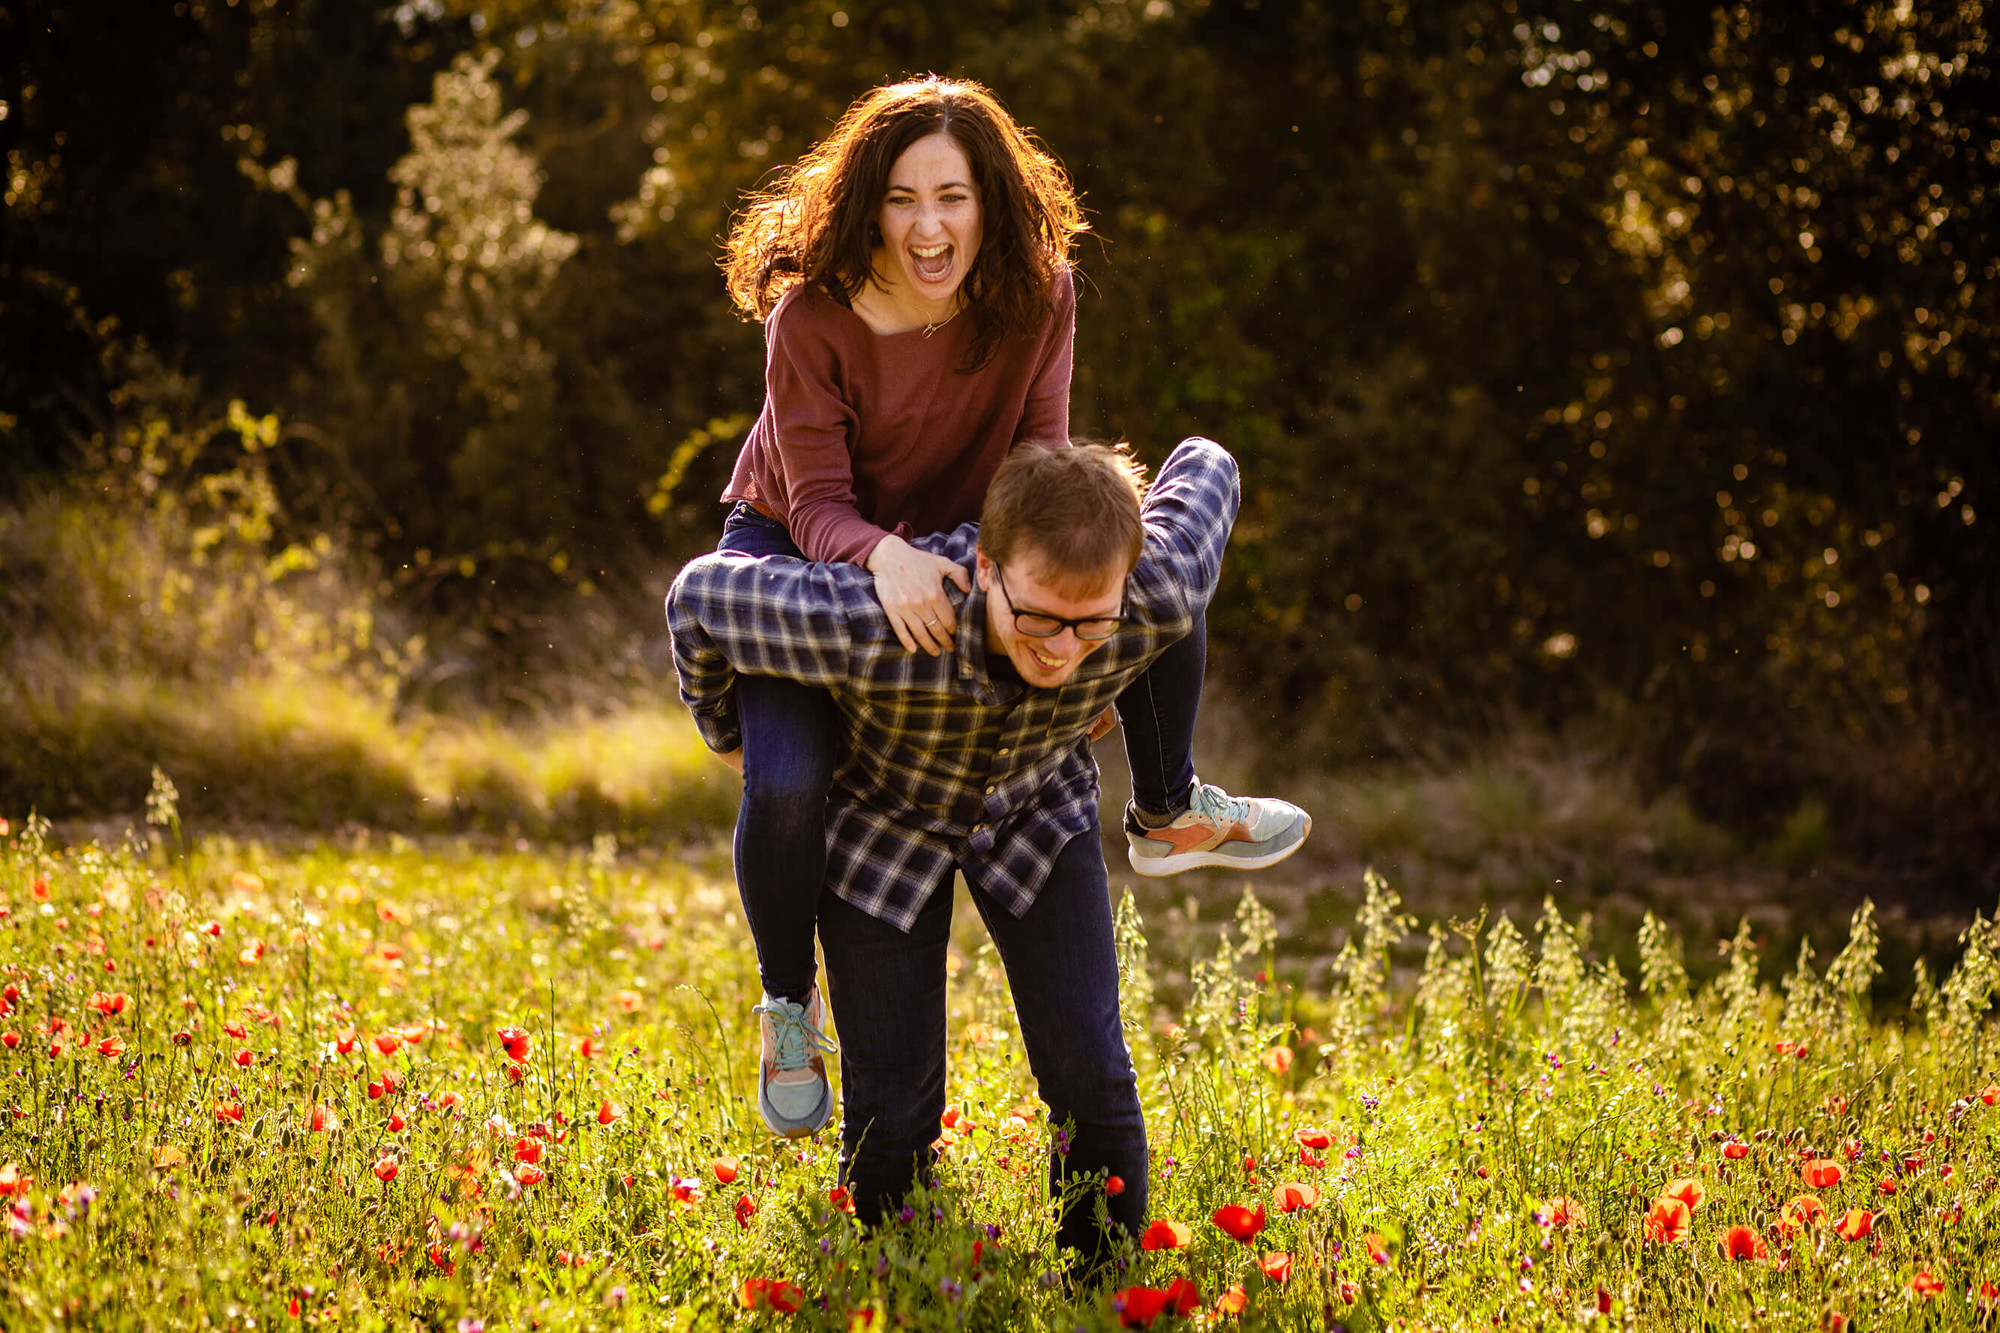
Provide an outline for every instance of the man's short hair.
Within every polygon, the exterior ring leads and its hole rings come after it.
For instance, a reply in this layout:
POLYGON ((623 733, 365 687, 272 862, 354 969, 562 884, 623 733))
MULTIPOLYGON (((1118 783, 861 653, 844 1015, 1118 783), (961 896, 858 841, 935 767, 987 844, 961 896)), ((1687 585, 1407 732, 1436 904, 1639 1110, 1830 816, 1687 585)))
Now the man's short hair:
POLYGON ((1121 578, 1137 565, 1143 543, 1140 504, 1145 485, 1145 470, 1123 447, 1092 444, 1058 447, 1023 442, 1011 450, 991 482, 983 505, 979 545, 991 560, 1003 565, 1018 556, 1039 558, 1039 576, 1046 582, 1059 582, 1065 574, 1082 580, 1109 573, 1121 578))

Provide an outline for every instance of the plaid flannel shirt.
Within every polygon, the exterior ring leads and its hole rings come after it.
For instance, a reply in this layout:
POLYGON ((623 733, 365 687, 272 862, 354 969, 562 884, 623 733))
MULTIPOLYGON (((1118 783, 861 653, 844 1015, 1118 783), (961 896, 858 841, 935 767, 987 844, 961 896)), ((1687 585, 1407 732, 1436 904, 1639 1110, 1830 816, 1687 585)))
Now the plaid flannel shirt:
MULTIPOLYGON (((859 566, 717 552, 687 564, 666 599, 681 694, 708 746, 722 754, 741 746, 733 683, 738 672, 779 676, 831 691, 844 724, 845 755, 828 798, 828 885, 847 902, 907 932, 951 867, 1018 917, 1030 907, 1067 840, 1092 826, 1098 801, 1097 769, 1086 739, 1090 725, 1162 650, 1190 631, 1194 617, 1213 595, 1240 496, 1235 460, 1214 442, 1193 438, 1176 447, 1143 502, 1144 548, 1127 585, 1126 622, 1057 689, 1029 687, 1010 671, 997 681, 989 674, 985 595, 976 589, 959 602, 954 648, 936 657, 903 650, 875 596, 872 575, 859 566)), ((969 524, 913 543, 974 570, 977 526, 969 524)))

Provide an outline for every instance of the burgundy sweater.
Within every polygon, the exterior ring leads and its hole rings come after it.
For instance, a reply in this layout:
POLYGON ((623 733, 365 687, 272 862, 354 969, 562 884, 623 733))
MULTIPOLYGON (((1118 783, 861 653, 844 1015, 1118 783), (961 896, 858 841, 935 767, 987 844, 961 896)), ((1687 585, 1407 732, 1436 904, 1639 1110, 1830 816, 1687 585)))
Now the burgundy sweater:
POLYGON ((767 400, 741 451, 724 501, 749 500, 785 524, 799 548, 812 560, 862 563, 891 530, 904 537, 951 529, 977 519, 990 481, 1009 449, 1020 440, 1067 444, 1075 312, 1073 279, 1065 267, 1058 275, 1052 319, 1039 335, 1003 337, 992 359, 973 374, 960 374, 972 337, 971 321, 957 317, 927 337, 921 329, 879 336, 856 314, 815 286, 798 285, 782 298, 765 321, 767 400))

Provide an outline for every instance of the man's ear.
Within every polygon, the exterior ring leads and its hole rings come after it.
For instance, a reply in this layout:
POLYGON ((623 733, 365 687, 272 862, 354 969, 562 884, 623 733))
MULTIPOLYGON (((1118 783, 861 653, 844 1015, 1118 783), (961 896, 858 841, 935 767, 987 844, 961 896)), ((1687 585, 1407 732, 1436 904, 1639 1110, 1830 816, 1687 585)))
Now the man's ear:
POLYGON ((977 587, 983 592, 990 592, 992 585, 992 575, 993 563, 982 548, 976 548, 976 577, 977 587))

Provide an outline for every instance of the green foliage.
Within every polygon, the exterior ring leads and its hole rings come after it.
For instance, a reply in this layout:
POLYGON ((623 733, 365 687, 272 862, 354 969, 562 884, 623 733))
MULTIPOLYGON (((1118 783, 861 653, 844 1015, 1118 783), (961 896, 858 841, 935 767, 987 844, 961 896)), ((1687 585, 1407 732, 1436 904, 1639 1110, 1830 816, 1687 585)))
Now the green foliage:
MULTIPOLYGON (((586 853, 351 838, 291 851, 197 836, 178 858, 144 838, 60 848, 37 820, 0 826, 0 932, 7 934, 0 1170, 10 1232, 0 1249, 10 1328, 279 1326, 552 1328, 937 1327, 1113 1330, 1125 1286, 1194 1282, 1207 1326, 1219 1297, 1241 1288, 1240 1327, 1411 1327, 1569 1326, 1608 1313, 1635 1326, 1818 1329, 1829 1311, 1885 1328, 1978 1328, 1993 1203, 1995 1086, 1984 1054, 1995 957, 1989 922, 1974 922, 1930 1033, 1896 1019, 1845 1021, 1782 1007, 1746 951, 1723 985, 1630 997, 1577 924, 1546 911, 1534 949, 1506 924, 1435 927, 1421 971, 1306 992, 1258 978, 1284 951, 1249 893, 1206 972, 1200 1023, 1149 1012, 1131 1036, 1153 1150, 1151 1214, 1187 1225, 1187 1246, 1129 1253, 1111 1288, 1069 1293, 1059 1279, 1043 1165, 1056 1135, 1037 1102, 1004 983, 969 911, 951 941, 949 1127, 940 1126, 938 1188, 913 1200, 913 1219, 867 1236, 837 1206, 833 1139, 771 1140, 750 1107, 757 972, 728 886, 676 856, 633 855, 603 836, 586 853), (1685 1242, 1649 1240, 1644 1219, 1654 1196, 1689 1178, 1702 1188, 1685 1242), (754 1309, 753 1279, 793 1284, 800 1308, 788 1317, 754 1309), (1263 1210, 1252 1242, 1231 1240, 1209 1219, 1226 1204, 1263 1210), (1768 1254, 1733 1262, 1717 1246, 1730 1226, 1750 1227, 1768 1254), (1786 1226, 1791 1200, 1810 1192, 1825 1206, 1827 1225, 1786 1226), (1847 1241, 1831 1227, 1852 1209, 1867 1213, 1873 1236, 1847 1241), (1842 1178, 1809 1189, 1800 1162, 1831 1157, 1842 1178), (1344 1011, 1371 1018, 1319 1045, 1344 1011), (1290 1256, 1288 1277, 1264 1277, 1265 1256, 1290 1256)), ((1358 956, 1390 946, 1410 923, 1376 883, 1358 956)), ((1648 976, 1673 974, 1679 942, 1652 931, 1648 976)), ((158 774, 153 809, 172 828, 178 782, 158 774)), ((1144 957, 1145 939, 1129 911, 1119 925, 1127 960, 1144 957)), ((1864 913, 1843 956, 1867 950, 1864 913)))

